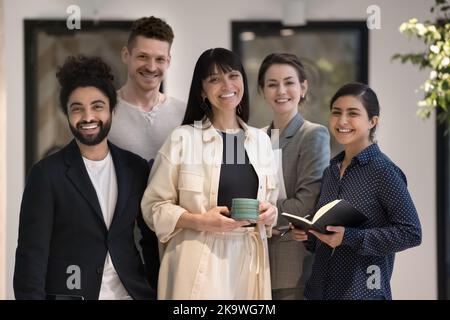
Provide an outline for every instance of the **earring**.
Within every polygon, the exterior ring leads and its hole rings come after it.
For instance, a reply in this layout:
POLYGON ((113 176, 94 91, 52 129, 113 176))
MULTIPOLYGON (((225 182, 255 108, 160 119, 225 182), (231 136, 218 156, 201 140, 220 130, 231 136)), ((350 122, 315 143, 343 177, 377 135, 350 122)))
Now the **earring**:
POLYGON ((242 107, 240 103, 239 103, 237 107, 237 112, 238 114, 242 114, 242 107))
POLYGON ((206 101, 207 99, 208 98, 204 98, 200 106, 201 109, 206 113, 208 109, 208 105, 206 101))

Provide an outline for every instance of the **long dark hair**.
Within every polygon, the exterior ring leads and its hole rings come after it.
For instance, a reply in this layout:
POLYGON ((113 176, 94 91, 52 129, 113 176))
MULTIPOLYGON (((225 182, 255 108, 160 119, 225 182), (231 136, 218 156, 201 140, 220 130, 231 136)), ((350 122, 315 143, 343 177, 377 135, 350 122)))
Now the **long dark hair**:
MULTIPOLYGON (((339 98, 345 96, 352 96, 359 100, 366 110, 368 115, 369 120, 375 116, 379 116, 380 112, 380 108, 377 96, 375 92, 367 85, 362 83, 355 82, 346 84, 339 89, 332 98, 330 104, 330 111, 334 102, 339 98)), ((369 138, 371 142, 374 142, 375 133, 377 125, 375 125, 371 130, 370 128, 369 138)))
POLYGON ((212 75, 216 67, 225 73, 235 70, 239 71, 242 74, 244 86, 244 90, 242 99, 240 103, 240 108, 237 108, 236 114, 247 124, 249 117, 249 101, 247 79, 245 71, 239 57, 229 50, 222 48, 215 48, 207 50, 201 54, 195 66, 188 99, 185 115, 182 124, 186 124, 193 125, 195 121, 200 121, 206 116, 212 123, 214 116, 208 98, 203 101, 202 94, 202 81, 211 75, 212 75))

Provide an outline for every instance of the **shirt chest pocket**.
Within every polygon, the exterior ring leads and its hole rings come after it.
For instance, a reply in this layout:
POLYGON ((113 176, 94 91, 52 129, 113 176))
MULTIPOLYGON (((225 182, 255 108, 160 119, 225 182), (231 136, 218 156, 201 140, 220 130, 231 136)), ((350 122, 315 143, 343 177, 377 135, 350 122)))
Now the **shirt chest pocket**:
POLYGON ((266 180, 265 192, 264 199, 267 201, 276 201, 276 199, 278 195, 278 185, 277 178, 273 175, 266 175, 265 182, 266 180))
POLYGON ((263 178, 260 183, 259 189, 258 199, 268 201, 270 196, 277 188, 277 179, 272 175, 263 175, 262 178, 263 178))
POLYGON ((277 179, 272 175, 267 175, 266 178, 266 187, 268 191, 272 191, 277 188, 277 179))
POLYGON ((203 186, 204 178, 202 175, 195 172, 187 171, 180 171, 178 182, 178 188, 180 191, 201 192, 203 191, 203 186))

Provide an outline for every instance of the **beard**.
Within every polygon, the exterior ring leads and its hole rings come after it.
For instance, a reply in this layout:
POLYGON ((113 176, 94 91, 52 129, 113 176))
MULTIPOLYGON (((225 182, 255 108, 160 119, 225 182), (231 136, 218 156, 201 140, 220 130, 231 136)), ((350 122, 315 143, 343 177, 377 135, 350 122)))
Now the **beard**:
POLYGON ((69 121, 69 126, 71 131, 76 139, 81 143, 85 145, 92 146, 97 145, 103 141, 107 136, 110 130, 111 126, 111 119, 104 123, 101 120, 88 122, 84 121, 78 122, 75 128, 69 121), (92 134, 86 135, 88 134, 83 133, 83 129, 80 127, 87 124, 98 124, 99 130, 98 134, 92 134))

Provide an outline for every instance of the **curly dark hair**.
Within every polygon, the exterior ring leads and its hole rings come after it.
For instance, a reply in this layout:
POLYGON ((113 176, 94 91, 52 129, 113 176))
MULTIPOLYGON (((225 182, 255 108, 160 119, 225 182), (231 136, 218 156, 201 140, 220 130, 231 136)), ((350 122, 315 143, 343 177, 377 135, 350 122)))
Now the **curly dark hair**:
POLYGON ((63 65, 59 67, 56 76, 61 86, 59 100, 60 98, 60 105, 65 115, 67 115, 67 105, 70 94, 76 89, 80 87, 94 87, 100 90, 109 98, 110 112, 112 113, 117 101, 117 94, 113 82, 114 78, 110 66, 99 57, 89 57, 82 55, 72 56, 67 57, 63 65))
POLYGON ((129 36, 127 45, 129 50, 133 48, 135 40, 137 36, 142 36, 168 42, 171 46, 174 38, 174 34, 172 28, 163 20, 153 16, 149 17, 144 17, 134 21, 131 28, 131 32, 129 36))

